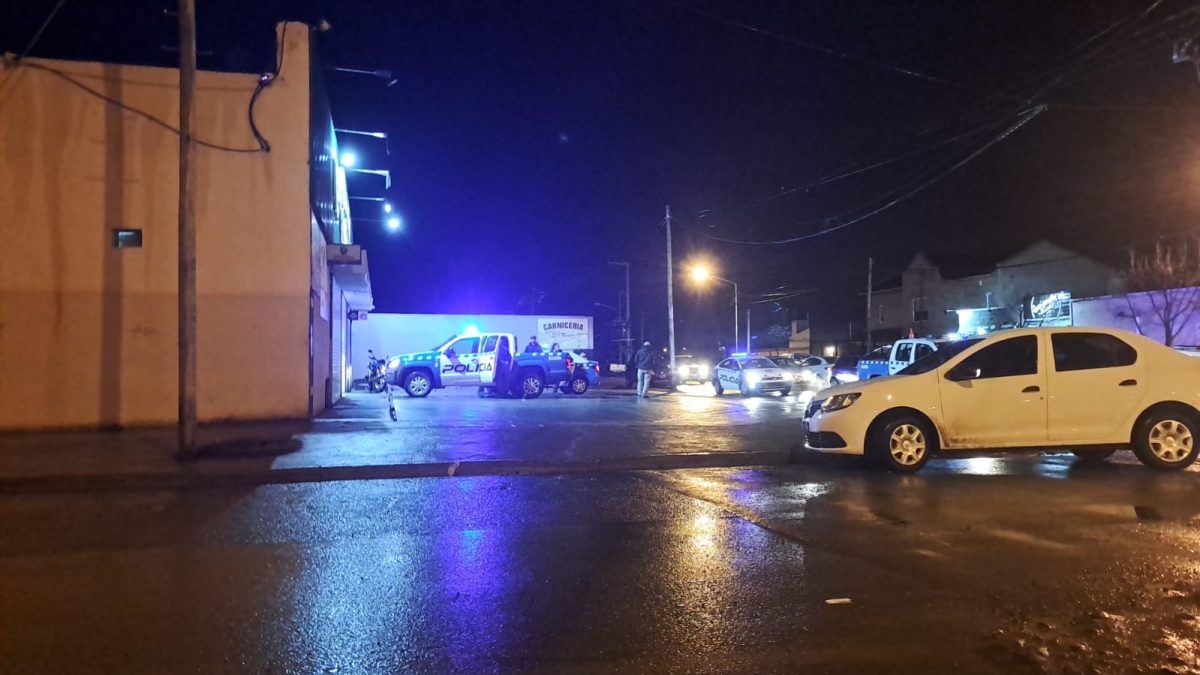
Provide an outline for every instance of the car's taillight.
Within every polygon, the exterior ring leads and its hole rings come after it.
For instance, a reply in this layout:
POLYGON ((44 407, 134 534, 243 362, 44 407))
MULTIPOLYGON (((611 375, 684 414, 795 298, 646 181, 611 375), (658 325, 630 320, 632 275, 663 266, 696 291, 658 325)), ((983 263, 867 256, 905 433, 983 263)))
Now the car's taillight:
POLYGON ((598 375, 600 371, 600 367, 599 364, 593 364, 592 368, 598 375))

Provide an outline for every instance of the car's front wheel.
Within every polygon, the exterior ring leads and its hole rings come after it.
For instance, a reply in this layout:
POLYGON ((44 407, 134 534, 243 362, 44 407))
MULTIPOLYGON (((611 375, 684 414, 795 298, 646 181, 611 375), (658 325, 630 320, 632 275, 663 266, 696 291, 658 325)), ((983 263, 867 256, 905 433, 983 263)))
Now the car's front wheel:
POLYGON ((716 396, 724 396, 724 390, 718 377, 714 377, 712 381, 716 396))
POLYGON ((925 421, 915 416, 901 414, 875 426, 870 435, 866 449, 867 459, 876 465, 896 472, 907 473, 915 472, 923 467, 936 447, 936 437, 925 421))
POLYGON ((408 396, 420 398, 428 395, 432 389, 432 380, 428 372, 421 370, 410 372, 406 377, 403 386, 408 396))
POLYGON ((1168 409, 1148 414, 1136 428, 1133 435, 1134 452, 1144 465, 1160 470, 1181 470, 1195 462, 1200 446, 1196 442, 1200 432, 1193 415, 1177 409, 1168 409))

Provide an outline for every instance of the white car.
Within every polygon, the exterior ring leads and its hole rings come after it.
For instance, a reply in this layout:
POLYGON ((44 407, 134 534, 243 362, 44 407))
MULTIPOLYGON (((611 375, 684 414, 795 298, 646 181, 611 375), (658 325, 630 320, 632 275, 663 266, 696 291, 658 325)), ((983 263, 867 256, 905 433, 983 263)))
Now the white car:
POLYGON ((769 359, 793 378, 793 388, 801 388, 819 390, 829 386, 829 374, 830 364, 821 357, 798 355, 798 358, 782 356, 769 359))
POLYGON ((717 395, 721 396, 727 391, 737 391, 744 395, 751 395, 778 392, 785 396, 791 393, 793 385, 792 377, 769 360, 763 357, 747 356, 735 356, 722 361, 713 369, 712 382, 717 395))
POLYGON ((1014 330, 951 343, 893 376, 833 387, 820 393, 807 409, 806 446, 817 451, 863 455, 895 471, 908 472, 919 470, 932 454, 983 449, 1069 449, 1086 458, 1105 458, 1118 448, 1131 446, 1141 462, 1156 469, 1177 470, 1193 464, 1200 448, 1200 361, 1140 336, 1122 331, 1096 328, 1043 328, 1014 330))

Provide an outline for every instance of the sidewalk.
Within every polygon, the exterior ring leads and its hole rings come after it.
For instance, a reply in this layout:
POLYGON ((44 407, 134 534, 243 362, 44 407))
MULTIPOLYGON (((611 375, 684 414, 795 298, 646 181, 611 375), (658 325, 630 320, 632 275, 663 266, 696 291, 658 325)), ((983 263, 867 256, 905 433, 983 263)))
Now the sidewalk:
POLYGON ((798 438, 795 421, 784 416, 748 414, 732 402, 662 394, 648 401, 637 401, 630 392, 606 390, 579 397, 549 394, 538 400, 479 400, 471 393, 437 391, 427 399, 397 399, 398 422, 389 421, 383 395, 353 394, 313 421, 205 425, 197 435, 203 450, 200 458, 183 463, 175 460, 175 429, 163 428, 97 432, 59 432, 0 435, 0 493, 255 484, 464 475, 547 474, 605 471, 740 466, 788 463, 798 438))

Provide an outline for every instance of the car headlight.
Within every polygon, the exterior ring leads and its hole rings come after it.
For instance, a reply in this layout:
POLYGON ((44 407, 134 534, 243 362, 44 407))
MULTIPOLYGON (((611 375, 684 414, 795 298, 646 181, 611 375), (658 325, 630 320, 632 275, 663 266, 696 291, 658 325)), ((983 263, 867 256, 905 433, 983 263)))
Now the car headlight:
POLYGON ((860 398, 861 393, 850 393, 846 394, 839 394, 828 398, 821 406, 823 412, 831 412, 847 408, 860 398))
POLYGON ((395 369, 399 367, 400 363, 399 357, 388 360, 387 365, 387 369, 395 369))
POLYGON ((701 364, 697 366, 697 371, 700 378, 706 378, 709 373, 709 368, 706 364, 701 364))
POLYGON ((757 386, 761 378, 759 374, 755 373, 746 373, 745 377, 746 381, 749 386, 757 386))

